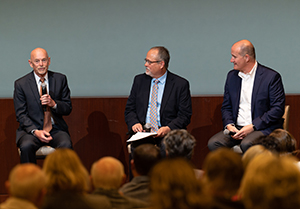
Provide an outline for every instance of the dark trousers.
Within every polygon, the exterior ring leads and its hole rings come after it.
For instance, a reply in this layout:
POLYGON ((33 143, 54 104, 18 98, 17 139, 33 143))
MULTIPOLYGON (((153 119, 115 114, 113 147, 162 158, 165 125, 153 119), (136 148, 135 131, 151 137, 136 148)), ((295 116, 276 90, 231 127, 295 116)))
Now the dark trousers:
POLYGON ((208 143, 208 147, 210 151, 216 150, 217 149, 221 147, 228 147, 230 148, 236 145, 240 144, 241 150, 244 152, 253 145, 253 141, 260 137, 265 135, 260 131, 255 131, 246 136, 245 138, 241 140, 237 140, 233 139, 230 135, 224 135, 223 131, 221 131, 209 139, 208 143))
POLYGON ((72 150, 72 143, 69 134, 63 131, 55 129, 54 129, 50 131, 50 133, 53 139, 47 143, 42 142, 36 137, 31 134, 27 134, 21 137, 18 142, 17 146, 19 147, 21 152, 20 157, 20 162, 23 163, 35 163, 36 165, 36 151, 41 147, 47 145, 45 146, 50 146, 54 148, 71 148, 72 150))

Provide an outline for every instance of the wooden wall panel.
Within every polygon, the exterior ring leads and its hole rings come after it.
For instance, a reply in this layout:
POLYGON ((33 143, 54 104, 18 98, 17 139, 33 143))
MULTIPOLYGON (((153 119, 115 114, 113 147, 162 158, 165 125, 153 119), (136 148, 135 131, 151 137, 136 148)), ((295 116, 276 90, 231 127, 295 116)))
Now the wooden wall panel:
MULTIPOLYGON (((71 114, 65 118, 69 127, 74 149, 77 152, 86 168, 89 170, 93 162, 103 156, 113 156, 117 158, 125 165, 126 172, 128 168, 128 154, 126 146, 126 135, 127 129, 124 118, 124 111, 127 99, 126 97, 111 98, 110 96, 103 98, 72 98, 73 110, 71 114)), ((197 141, 193 161, 197 168, 201 168, 204 159, 208 152, 207 142, 210 137, 222 129, 221 113, 222 95, 214 96, 192 96, 193 114, 190 125, 188 127, 188 131, 194 135, 197 141)), ((15 142, 15 132, 18 126, 15 116, 12 99, 0 99, 0 195, 0 203, 7 195, 4 184, 12 167, 19 163, 19 158, 15 142)), ((300 95, 286 95, 286 104, 290 104, 290 122, 289 131, 294 135, 296 139, 300 139, 300 131, 298 125, 300 110, 296 107, 300 107, 300 95)), ((43 163, 39 162, 40 166, 43 163)))

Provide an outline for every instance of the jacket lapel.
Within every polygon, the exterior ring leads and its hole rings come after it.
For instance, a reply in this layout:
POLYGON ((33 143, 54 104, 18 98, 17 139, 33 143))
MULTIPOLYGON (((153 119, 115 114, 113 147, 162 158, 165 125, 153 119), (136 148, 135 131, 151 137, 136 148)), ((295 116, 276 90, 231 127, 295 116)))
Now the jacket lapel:
POLYGON ((42 108, 40 100, 40 93, 38 88, 37 85, 34 75, 34 71, 32 71, 32 74, 30 76, 28 80, 30 88, 33 93, 35 100, 37 103, 37 104, 40 108, 41 110, 42 108))

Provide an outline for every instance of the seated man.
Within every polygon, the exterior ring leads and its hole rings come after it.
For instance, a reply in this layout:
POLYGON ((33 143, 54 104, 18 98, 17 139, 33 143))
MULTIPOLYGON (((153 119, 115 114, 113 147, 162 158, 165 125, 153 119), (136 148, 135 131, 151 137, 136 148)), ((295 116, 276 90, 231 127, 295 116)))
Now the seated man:
POLYGON ((4 203, 0 204, 0 208, 3 209, 35 209, 39 208, 42 204, 44 197, 46 193, 46 178, 42 170, 37 166, 33 164, 27 163, 29 164, 20 164, 14 167, 10 173, 9 179, 6 183, 7 190, 9 191, 10 196, 4 203))
POLYGON ((148 206, 148 204, 140 200, 127 197, 121 195, 118 191, 121 186, 125 181, 126 177, 122 163, 118 160, 112 157, 103 157, 92 165, 91 172, 91 178, 93 186, 95 189, 93 192, 94 195, 98 195, 105 196, 109 199, 111 204, 113 208, 120 208, 124 209, 135 208, 144 208, 148 206))
POLYGON ((132 180, 121 187, 119 191, 126 196, 142 200, 150 204, 150 195, 149 186, 150 180, 148 175, 152 167, 159 161, 161 157, 159 149, 155 146, 151 144, 142 144, 135 149, 133 154, 133 158, 131 161, 131 168, 133 176, 134 176, 132 180))
POLYGON ((36 163, 36 158, 35 153, 41 146, 48 145, 55 148, 60 147, 72 148, 72 145, 68 130, 68 126, 63 119, 63 115, 70 115, 72 108, 69 89, 66 76, 62 74, 53 72, 48 70, 50 63, 50 59, 46 50, 41 48, 36 48, 31 53, 30 59, 28 60, 29 64, 34 70, 16 81, 15 80, 14 89, 14 104, 17 121, 19 122, 19 127, 16 133, 16 141, 17 145, 20 149, 21 153, 20 157, 21 163, 25 163, 29 162, 36 163))
POLYGON ((208 143, 208 147, 211 151, 221 147, 232 147, 240 143, 241 150, 245 152, 249 147, 253 145, 253 141, 260 136, 270 134, 273 130, 283 127, 283 121, 282 117, 284 113, 285 103, 285 95, 281 77, 279 73, 269 68, 262 65, 256 61, 255 50, 251 42, 247 40, 241 40, 234 44, 231 49, 231 61, 234 65, 234 69, 228 73, 225 85, 224 98, 221 109, 224 131, 218 133, 211 138, 208 143))

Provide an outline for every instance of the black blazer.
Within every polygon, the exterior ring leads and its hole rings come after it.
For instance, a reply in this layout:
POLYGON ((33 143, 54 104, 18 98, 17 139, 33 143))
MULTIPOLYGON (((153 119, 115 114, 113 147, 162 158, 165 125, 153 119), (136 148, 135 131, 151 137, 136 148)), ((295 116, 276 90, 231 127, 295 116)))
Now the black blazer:
MULTIPOLYGON (((177 129, 185 129, 190 122, 190 120, 192 113, 191 96, 189 86, 189 82, 185 79, 168 71, 166 82, 163 94, 162 102, 160 110, 160 120, 162 126, 169 126, 170 130, 177 129)), ((132 88, 126 105, 125 112, 125 119, 129 132, 134 124, 139 123, 143 124, 145 123, 149 99, 152 78, 144 73, 139 75, 135 76, 132 88)))
MULTIPOLYGON (((43 130, 43 121, 44 115, 42 107, 40 100, 40 97, 33 71, 15 81, 14 86, 14 104, 17 121, 19 122, 19 127, 16 134, 16 142, 25 134, 30 132, 31 130, 36 129, 43 130)), ((68 115, 71 113, 72 107, 70 96, 70 91, 68 85, 66 76, 62 74, 48 71, 49 87, 49 94, 54 101, 58 104, 56 109, 51 108, 52 116, 58 129, 59 129, 68 133, 68 127, 62 116, 64 115, 68 115)))

